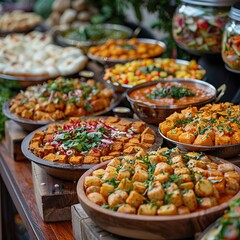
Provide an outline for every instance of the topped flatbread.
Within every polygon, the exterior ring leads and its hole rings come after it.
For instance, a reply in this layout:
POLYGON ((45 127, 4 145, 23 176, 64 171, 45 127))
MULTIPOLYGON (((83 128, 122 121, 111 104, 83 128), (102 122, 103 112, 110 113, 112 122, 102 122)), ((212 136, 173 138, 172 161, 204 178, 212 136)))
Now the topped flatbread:
POLYGON ((38 15, 35 13, 25 12, 18 10, 14 10, 16 11, 8 12, 7 12, 0 16, 0 31, 5 32, 23 32, 31 30, 37 26, 42 22, 42 18, 38 15))

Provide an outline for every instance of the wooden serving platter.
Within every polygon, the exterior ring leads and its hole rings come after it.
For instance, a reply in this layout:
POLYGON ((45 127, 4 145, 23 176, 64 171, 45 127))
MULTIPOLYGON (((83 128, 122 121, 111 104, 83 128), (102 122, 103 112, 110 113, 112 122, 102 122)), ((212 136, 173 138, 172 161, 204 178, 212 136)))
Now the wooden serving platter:
POLYGON ((53 222, 71 220, 71 206, 79 202, 77 197, 76 188, 77 182, 65 181, 53 177, 47 174, 45 170, 36 164, 32 162, 32 173, 35 197, 40 215, 45 222, 53 222))

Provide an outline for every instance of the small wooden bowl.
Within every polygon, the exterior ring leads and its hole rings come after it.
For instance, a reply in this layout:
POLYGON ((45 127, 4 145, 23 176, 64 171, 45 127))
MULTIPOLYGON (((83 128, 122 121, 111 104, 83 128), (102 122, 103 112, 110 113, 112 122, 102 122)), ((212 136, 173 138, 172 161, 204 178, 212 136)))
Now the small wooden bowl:
MULTIPOLYGON (((77 195, 82 207, 93 221, 100 227, 109 232, 126 237, 138 239, 153 239, 157 240, 168 239, 185 239, 194 237, 195 233, 201 232, 217 219, 223 215, 224 211, 228 206, 230 201, 240 196, 240 191, 230 200, 217 206, 213 207, 209 209, 191 213, 190 214, 169 216, 148 216, 125 214, 102 208, 102 207, 90 201, 85 194, 84 186, 85 178, 90 175, 96 170, 102 168, 106 168, 108 162, 104 162, 93 167, 84 173, 79 180, 77 186, 77 195)), ((216 159, 215 157, 210 157, 214 162, 219 163, 221 162, 226 163, 228 161, 216 159)), ((240 174, 240 167, 235 166, 237 172, 240 174)))

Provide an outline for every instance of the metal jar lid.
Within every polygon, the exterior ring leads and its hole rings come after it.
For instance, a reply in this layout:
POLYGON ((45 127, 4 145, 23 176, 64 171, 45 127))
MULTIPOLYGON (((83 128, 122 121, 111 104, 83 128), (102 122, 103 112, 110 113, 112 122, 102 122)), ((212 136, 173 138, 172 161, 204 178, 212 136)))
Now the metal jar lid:
POLYGON ((192 0, 181 0, 182 2, 187 3, 188 3, 201 6, 209 6, 218 7, 231 6, 238 1, 236 0, 198 0, 200 1, 192 0))
POLYGON ((238 2, 234 4, 231 8, 231 9, 229 13, 229 17, 235 20, 240 21, 240 2, 238 2))

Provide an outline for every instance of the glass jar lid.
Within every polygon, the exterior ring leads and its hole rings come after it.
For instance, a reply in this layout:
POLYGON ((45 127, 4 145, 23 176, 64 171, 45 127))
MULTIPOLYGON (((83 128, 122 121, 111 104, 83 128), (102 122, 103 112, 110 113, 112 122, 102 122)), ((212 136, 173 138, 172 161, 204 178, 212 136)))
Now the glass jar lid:
POLYGON ((217 7, 224 6, 231 6, 238 1, 234 0, 198 0, 200 1, 192 0, 181 0, 182 2, 186 3, 195 4, 193 5, 208 6, 213 6, 217 7))
POLYGON ((231 9, 229 15, 229 17, 235 20, 238 20, 239 22, 240 18, 240 2, 236 3, 231 7, 231 9))

